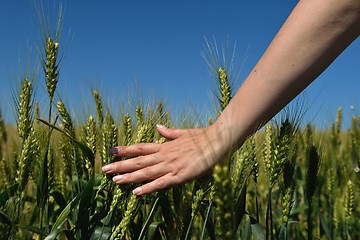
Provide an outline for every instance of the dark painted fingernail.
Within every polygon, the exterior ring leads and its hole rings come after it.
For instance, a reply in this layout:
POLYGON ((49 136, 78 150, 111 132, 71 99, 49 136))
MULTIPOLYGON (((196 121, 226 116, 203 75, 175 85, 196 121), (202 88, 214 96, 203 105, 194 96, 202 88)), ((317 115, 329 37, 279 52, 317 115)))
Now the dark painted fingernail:
POLYGON ((109 149, 110 154, 114 154, 118 153, 118 148, 110 148, 110 151, 109 149))

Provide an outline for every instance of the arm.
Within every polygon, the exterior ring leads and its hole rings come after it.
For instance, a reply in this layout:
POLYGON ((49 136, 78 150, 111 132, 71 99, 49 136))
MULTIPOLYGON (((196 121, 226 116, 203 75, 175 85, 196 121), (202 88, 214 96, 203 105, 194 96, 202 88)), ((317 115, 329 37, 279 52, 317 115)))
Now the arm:
POLYGON ((297 5, 249 76, 233 98, 232 102, 219 118, 216 124, 225 134, 227 139, 231 138, 235 148, 242 143, 246 137, 270 119, 305 88, 333 62, 336 58, 360 34, 360 1, 352 0, 341 1, 333 0, 302 0, 297 5), (237 135, 231 136, 226 129, 230 129, 237 135))
POLYGON ((134 194, 140 195, 149 193, 191 180, 210 170, 223 156, 234 151, 242 145, 246 138, 264 124, 297 95, 328 67, 331 63, 360 33, 360 0, 302 0, 297 5, 264 54, 226 108, 213 125, 202 129, 168 129, 161 126, 157 128, 160 134, 172 141, 161 144, 150 143, 133 145, 126 147, 121 146, 111 149, 113 156, 130 156, 135 158, 114 163, 103 167, 103 171, 107 174, 121 174, 113 178, 115 183, 123 184, 153 180, 134 190, 134 194))

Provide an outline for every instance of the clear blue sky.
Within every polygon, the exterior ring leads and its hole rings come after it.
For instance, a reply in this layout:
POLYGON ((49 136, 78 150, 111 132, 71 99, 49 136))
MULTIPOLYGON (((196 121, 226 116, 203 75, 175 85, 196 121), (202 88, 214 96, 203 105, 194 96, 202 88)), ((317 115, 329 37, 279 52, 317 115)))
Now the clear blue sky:
MULTIPOLYGON (((127 98, 129 93, 136 98, 136 87, 140 88, 145 100, 148 95, 158 99, 165 99, 168 107, 175 109, 190 106, 197 109, 206 109, 212 106, 211 93, 214 83, 208 67, 201 56, 206 50, 204 38, 208 38, 211 43, 214 36, 219 46, 229 40, 231 46, 237 41, 236 59, 238 64, 236 69, 241 69, 240 81, 244 79, 256 63, 297 2, 293 0, 265 1, 222 1, 218 0, 150 1, 62 1, 65 8, 65 14, 62 33, 63 37, 60 47, 64 57, 56 96, 66 100, 75 112, 87 106, 89 101, 89 88, 94 86, 101 91, 104 98, 111 106, 116 108, 117 103, 127 98)), ((3 115, 10 122, 14 115, 10 107, 13 106, 12 91, 18 86, 26 66, 29 56, 36 57, 35 44, 39 44, 39 26, 33 0, 14 1, 6 0, 0 2, 0 105, 3 115)), ((360 43, 358 38, 306 91, 304 97, 308 110, 307 119, 312 119, 320 126, 324 126, 335 119, 336 110, 340 105, 344 110, 345 118, 359 113, 360 105, 360 43), (355 110, 350 111, 350 105, 355 106, 355 110)), ((37 87, 38 101, 46 102, 43 76, 39 75, 37 87)), ((50 0, 43 4, 53 10, 59 1, 50 0)))

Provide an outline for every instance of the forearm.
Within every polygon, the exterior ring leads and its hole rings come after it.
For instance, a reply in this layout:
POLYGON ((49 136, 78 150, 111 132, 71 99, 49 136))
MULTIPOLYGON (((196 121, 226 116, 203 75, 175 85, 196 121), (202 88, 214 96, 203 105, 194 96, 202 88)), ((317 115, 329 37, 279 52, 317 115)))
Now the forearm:
POLYGON ((218 132, 230 142, 232 150, 240 146, 247 137, 270 119, 305 88, 330 65, 337 56, 360 34, 360 0, 302 0, 297 5, 264 54, 214 125, 218 132))

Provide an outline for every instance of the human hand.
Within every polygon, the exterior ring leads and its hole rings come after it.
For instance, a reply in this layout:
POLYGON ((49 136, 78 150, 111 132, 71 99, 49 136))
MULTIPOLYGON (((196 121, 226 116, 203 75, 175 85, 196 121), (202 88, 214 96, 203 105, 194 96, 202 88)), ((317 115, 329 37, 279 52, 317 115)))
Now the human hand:
POLYGON ((155 143, 143 143, 126 146, 120 146, 110 149, 110 153, 116 157, 133 157, 129 159, 115 162, 105 166, 102 169, 105 174, 118 174, 112 178, 116 184, 125 184, 149 181, 133 190, 133 194, 140 195, 147 194, 167 188, 171 186, 184 183, 202 175, 207 172, 221 159, 222 143, 212 127, 193 129, 173 129, 167 128, 161 125, 157 125, 157 130, 163 137, 172 140, 161 144, 155 143))

